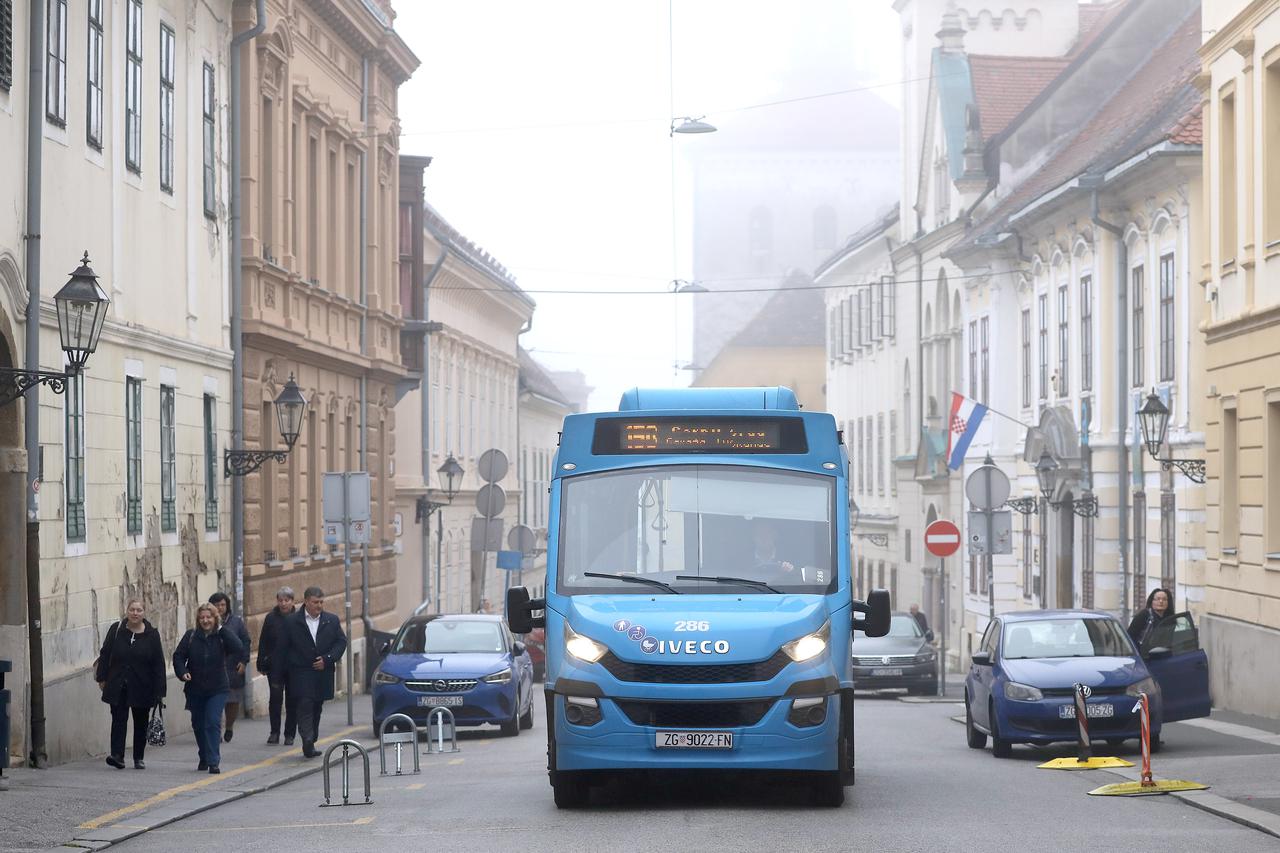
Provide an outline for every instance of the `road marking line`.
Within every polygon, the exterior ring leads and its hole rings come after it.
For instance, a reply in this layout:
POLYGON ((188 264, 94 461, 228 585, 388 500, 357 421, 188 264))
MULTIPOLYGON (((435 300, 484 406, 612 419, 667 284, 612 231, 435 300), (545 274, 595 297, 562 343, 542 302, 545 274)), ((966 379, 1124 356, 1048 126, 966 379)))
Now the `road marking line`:
POLYGON ((1182 720, 1180 724, 1188 725, 1209 730, 1225 735, 1248 739, 1270 745, 1280 745, 1280 735, 1264 730, 1239 724, 1205 718, 1182 720))
MULTIPOLYGON (((227 779, 276 764, 287 758, 301 756, 301 749, 283 752, 265 760, 217 775, 211 775, 200 781, 178 786, 158 793, 146 799, 107 813, 79 825, 79 829, 96 829, 127 815, 140 811, 184 793, 198 790, 227 779)), ((352 726, 316 742, 317 746, 337 741, 363 727, 352 726)))
POLYGON ((447 763, 450 765, 459 765, 463 763, 465 759, 461 758, 455 758, 457 759, 452 759, 447 763))
MULTIPOLYGON (((233 829, 238 830, 261 831, 282 829, 280 830, 311 828, 325 828, 359 826, 367 825, 375 819, 371 816, 366 816, 353 821, 278 825, 270 826, 239 826, 233 829)), ((194 833, 227 832, 232 831, 225 827, 216 828, 162 829, 152 830, 153 832, 170 834, 187 833, 194 833)))
POLYGON ((406 790, 419 790, 425 788, 425 783, 415 783, 406 787, 406 790))

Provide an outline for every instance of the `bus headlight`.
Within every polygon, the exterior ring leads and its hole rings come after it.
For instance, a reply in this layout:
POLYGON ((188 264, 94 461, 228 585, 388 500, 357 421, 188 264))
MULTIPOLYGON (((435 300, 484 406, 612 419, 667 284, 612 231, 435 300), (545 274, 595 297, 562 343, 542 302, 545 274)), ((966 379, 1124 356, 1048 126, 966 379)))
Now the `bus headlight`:
POLYGON ((830 624, 828 620, 818 631, 784 644, 781 649, 792 661, 801 662, 812 659, 827 649, 830 635, 830 624))
POLYGON ((586 663, 597 663, 608 650, 607 647, 587 637, 577 634, 566 621, 564 627, 565 647, 567 652, 573 657, 586 663))

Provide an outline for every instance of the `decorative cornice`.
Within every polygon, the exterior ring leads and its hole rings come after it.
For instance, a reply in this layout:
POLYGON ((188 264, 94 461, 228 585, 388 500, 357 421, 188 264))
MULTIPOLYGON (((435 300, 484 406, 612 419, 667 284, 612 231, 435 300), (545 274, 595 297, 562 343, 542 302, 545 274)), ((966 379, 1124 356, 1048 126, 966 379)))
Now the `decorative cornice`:
MULTIPOLYGON (((216 368, 230 369, 233 356, 229 349, 204 345, 185 338, 171 337, 161 332, 137 324, 119 321, 108 316, 103 327, 101 339, 125 347, 144 350, 157 355, 175 355, 188 361, 204 363, 216 368)), ((40 315, 42 328, 57 329, 56 309, 51 300, 41 300, 40 315)))

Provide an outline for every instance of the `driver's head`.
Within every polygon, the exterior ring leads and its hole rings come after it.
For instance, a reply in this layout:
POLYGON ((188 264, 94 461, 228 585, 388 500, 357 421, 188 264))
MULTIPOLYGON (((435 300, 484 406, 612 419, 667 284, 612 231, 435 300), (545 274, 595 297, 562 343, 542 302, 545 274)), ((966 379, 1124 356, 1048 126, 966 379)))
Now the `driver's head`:
POLYGON ((913 617, 919 613, 919 605, 914 603, 909 606, 909 612, 913 617))
POLYGON ((757 556, 768 558, 773 558, 776 551, 776 529, 767 521, 757 520, 752 523, 752 533, 754 548, 757 556))

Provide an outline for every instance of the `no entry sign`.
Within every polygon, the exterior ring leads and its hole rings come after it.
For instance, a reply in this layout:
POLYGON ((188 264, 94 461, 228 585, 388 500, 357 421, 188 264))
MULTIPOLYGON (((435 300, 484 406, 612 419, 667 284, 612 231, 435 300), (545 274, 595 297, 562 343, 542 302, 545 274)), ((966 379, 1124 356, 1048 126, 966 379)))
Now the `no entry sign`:
POLYGON ((944 558, 952 555, 959 550, 961 543, 960 529, 952 522, 945 520, 938 520, 929 525, 925 532, 925 547, 933 555, 944 558))

